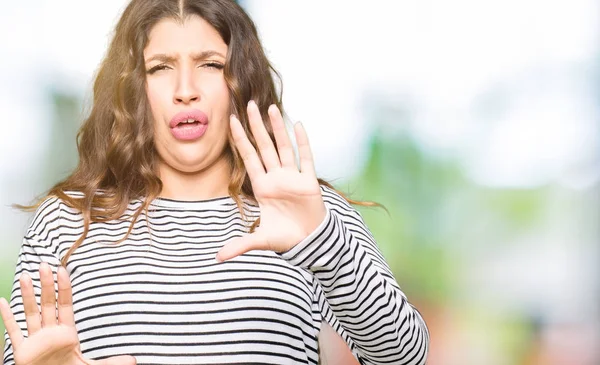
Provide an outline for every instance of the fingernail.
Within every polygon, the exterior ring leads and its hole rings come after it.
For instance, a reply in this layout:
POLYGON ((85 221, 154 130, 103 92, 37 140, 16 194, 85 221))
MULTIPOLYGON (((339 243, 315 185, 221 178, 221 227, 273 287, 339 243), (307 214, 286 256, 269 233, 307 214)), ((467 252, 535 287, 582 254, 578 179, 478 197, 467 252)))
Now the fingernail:
POLYGON ((251 100, 248 102, 248 106, 255 105, 256 105, 255 101, 253 100, 251 100))

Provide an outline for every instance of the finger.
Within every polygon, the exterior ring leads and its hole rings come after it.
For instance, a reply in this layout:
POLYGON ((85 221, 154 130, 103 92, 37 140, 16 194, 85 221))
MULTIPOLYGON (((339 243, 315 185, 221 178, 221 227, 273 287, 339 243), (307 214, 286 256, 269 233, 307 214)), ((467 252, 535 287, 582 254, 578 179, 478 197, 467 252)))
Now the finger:
POLYGON ((300 172, 308 175, 316 179, 316 174, 315 170, 313 157, 306 132, 301 122, 299 122, 294 125, 294 130, 298 146, 299 155, 300 163, 300 172))
POLYGON ((0 311, 3 322, 13 347, 16 350, 24 340, 24 338, 20 328, 16 321, 8 303, 5 298, 0 298, 0 311))
POLYGON ((52 271, 50 267, 47 263, 43 262, 40 266, 41 298, 41 307, 42 327, 49 327, 57 325, 56 304, 56 296, 52 271))
POLYGON ((244 162, 245 167, 251 180, 255 179, 259 176, 265 173, 263 166, 254 148, 250 142, 240 122, 233 114, 230 119, 230 126, 234 142, 244 162))
POLYGON ((64 267, 60 266, 57 271, 58 291, 58 323, 74 327, 75 325, 73 306, 72 297, 72 289, 70 279, 66 270, 64 267))
POLYGON ((28 337, 29 336, 33 335, 41 329, 41 322, 40 311, 36 301, 36 299, 33 288, 32 280, 28 274, 25 273, 21 275, 20 282, 21 292, 23 303, 27 326, 28 337))
POLYGON ((297 168, 295 161, 294 153, 290 139, 286 129, 284 121, 280 111, 274 104, 269 107, 268 112, 273 130, 282 167, 290 167, 297 168))
POLYGON ((247 110, 249 121, 251 131, 255 139, 263 161, 267 171, 280 167, 281 165, 280 161, 272 141, 266 129, 259 109, 255 102, 251 100, 248 104, 247 110))
POLYGON ((216 261, 219 262, 225 261, 241 255, 249 251, 259 249, 266 249, 267 246, 257 233, 252 233, 245 236, 233 239, 233 240, 223 246, 218 252, 216 256, 216 261))

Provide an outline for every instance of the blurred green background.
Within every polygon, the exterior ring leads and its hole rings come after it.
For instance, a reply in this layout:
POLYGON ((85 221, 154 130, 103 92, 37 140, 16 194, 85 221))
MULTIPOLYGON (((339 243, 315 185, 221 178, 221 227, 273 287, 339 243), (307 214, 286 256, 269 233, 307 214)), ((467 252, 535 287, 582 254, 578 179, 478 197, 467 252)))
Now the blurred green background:
MULTIPOLYGON (((310 135, 319 173, 353 198, 379 202, 388 209, 360 208, 403 290, 424 315, 431 332, 430 364, 502 364, 539 365, 600 363, 599 297, 600 179, 600 64, 597 20, 600 6, 593 1, 553 2, 526 1, 386 2, 326 2, 315 2, 254 0, 242 2, 257 23, 268 54, 284 77, 284 104, 292 120, 302 120, 310 135)), ((0 228, 0 296, 9 297, 19 245, 30 215, 10 209, 9 204, 29 202, 65 175, 76 165, 75 134, 89 104, 92 74, 104 51, 110 29, 125 1, 114 0, 94 5, 65 1, 11 5, 1 17, 0 31, 12 31, 14 38, 0 40, 2 48, 21 56, 0 60, 6 72, 0 75, 0 107, 6 119, 0 150, 0 228), (40 36, 28 29, 37 21, 50 30, 40 36)))

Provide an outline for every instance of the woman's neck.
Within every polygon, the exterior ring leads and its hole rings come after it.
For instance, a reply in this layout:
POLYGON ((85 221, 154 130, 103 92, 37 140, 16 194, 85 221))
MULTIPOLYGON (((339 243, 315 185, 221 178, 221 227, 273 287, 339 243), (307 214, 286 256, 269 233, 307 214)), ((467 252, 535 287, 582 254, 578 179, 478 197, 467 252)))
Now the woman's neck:
POLYGON ((206 200, 225 196, 229 196, 228 188, 231 175, 231 169, 229 163, 226 158, 220 158, 215 163, 200 171, 192 173, 183 172, 172 168, 162 161, 159 166, 159 175, 164 185, 159 197, 178 200, 191 201, 206 200))

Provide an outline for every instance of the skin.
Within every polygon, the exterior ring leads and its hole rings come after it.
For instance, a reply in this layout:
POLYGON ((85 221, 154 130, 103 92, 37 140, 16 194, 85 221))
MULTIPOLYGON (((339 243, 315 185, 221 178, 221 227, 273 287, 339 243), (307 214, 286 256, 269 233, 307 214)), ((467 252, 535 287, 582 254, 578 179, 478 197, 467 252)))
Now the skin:
MULTIPOLYGON (((230 114, 229 93, 219 65, 224 64, 227 47, 216 30, 200 17, 191 16, 183 24, 165 18, 152 28, 144 54, 147 76, 146 90, 155 122, 154 128, 156 148, 160 159, 159 174, 165 186, 160 196, 181 200, 202 200, 228 195, 229 167, 224 153, 229 133, 243 158, 261 213, 261 223, 255 232, 228 242, 217 254, 216 261, 225 261, 252 250, 288 251, 314 231, 325 218, 326 210, 316 176, 312 154, 305 130, 299 122, 293 127, 299 150, 300 166, 296 165, 294 152, 280 112, 275 105, 270 105, 268 113, 278 147, 271 142, 256 104, 250 100, 247 110, 251 132, 257 142, 261 158, 250 142, 238 118, 230 114), (175 139, 169 130, 169 122, 176 113, 191 108, 200 109, 209 117, 209 125, 206 133, 196 141, 180 141, 175 139)), ((81 353, 74 320, 71 284, 66 270, 61 267, 57 270, 58 296, 55 295, 51 268, 43 262, 39 269, 42 288, 40 309, 36 303, 31 280, 26 273, 21 276, 20 281, 29 337, 25 339, 5 299, 0 298, 0 311, 13 346, 17 365, 129 365, 137 363, 132 356, 120 356, 98 361, 86 360, 81 353)), ((328 365, 358 364, 341 337, 324 321, 319 338, 322 362, 328 365)))
POLYGON ((79 340, 74 320, 71 284, 66 270, 61 267, 57 270, 58 298, 55 294, 53 275, 50 266, 46 263, 41 263, 39 271, 41 286, 41 308, 37 306, 31 279, 27 274, 20 275, 20 283, 26 319, 28 338, 24 337, 18 324, 15 319, 7 302, 4 298, 0 298, 0 313, 13 347, 14 358, 16 365, 136 365, 136 359, 131 356, 119 356, 97 361, 85 359, 80 351, 79 340))
POLYGON ((155 122, 154 127, 155 143, 159 158, 159 175, 164 185, 161 197, 185 200, 199 200, 228 195, 229 165, 223 153, 226 146, 229 130, 230 102, 229 92, 222 71, 228 48, 216 30, 200 17, 192 16, 182 24, 172 19, 167 18, 160 21, 153 27, 149 35, 149 41, 144 51, 147 81, 146 89, 155 122), (169 124, 175 113, 191 109, 199 109, 207 115, 209 120, 207 132, 198 140, 181 142, 171 134, 169 124))

